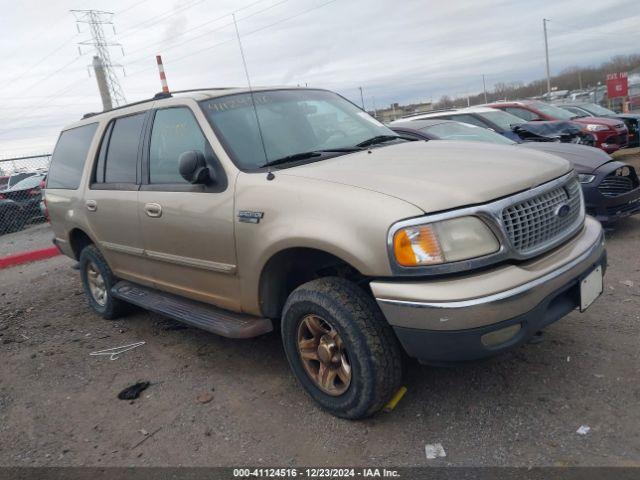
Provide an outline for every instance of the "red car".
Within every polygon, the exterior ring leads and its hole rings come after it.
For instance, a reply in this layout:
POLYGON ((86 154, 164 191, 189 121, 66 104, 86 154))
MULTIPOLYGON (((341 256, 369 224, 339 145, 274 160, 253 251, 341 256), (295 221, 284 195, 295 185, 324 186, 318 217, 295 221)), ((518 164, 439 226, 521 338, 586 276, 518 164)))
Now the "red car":
POLYGON ((488 104, 487 106, 505 111, 528 121, 570 120, 582 126, 584 132, 592 134, 596 140, 595 145, 608 153, 612 153, 627 146, 628 138, 628 130, 624 123, 618 119, 595 117, 578 117, 573 113, 555 106, 540 101, 528 100, 523 101, 503 102, 488 104))

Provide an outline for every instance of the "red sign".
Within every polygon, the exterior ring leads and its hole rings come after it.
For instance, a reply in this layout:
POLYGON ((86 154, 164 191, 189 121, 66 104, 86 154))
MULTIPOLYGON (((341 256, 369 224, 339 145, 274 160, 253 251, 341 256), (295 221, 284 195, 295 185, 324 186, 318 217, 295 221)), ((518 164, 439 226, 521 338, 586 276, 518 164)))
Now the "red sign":
POLYGON ((619 97, 624 97, 628 96, 628 83, 627 72, 621 72, 617 73, 607 74, 606 79, 607 91, 607 95, 609 99, 619 97))

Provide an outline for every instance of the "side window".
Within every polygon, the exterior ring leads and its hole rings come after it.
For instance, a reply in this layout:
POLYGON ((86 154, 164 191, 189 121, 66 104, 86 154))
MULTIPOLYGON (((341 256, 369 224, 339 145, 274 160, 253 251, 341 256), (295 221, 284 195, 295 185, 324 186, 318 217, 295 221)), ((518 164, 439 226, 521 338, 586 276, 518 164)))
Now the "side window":
POLYGON ((98 160, 98 169, 95 180, 99 183, 102 179, 100 169, 104 167, 104 183, 136 183, 138 150, 143 128, 146 111, 134 115, 118 118, 107 129, 102 143, 98 160))
POLYGON ((540 117, 536 114, 530 111, 523 108, 515 107, 506 107, 505 109, 507 112, 517 116, 527 121, 540 120, 540 117))
POLYGON ((178 107, 158 110, 155 115, 151 136, 149 155, 149 183, 154 184, 189 183, 179 174, 179 158, 182 153, 194 150, 202 152, 208 159, 212 153, 207 141, 190 109, 186 107, 178 107))
POLYGON ((486 128, 489 126, 481 120, 472 115, 466 114, 461 114, 459 115, 452 115, 450 119, 456 121, 471 124, 482 128, 486 128))
POLYGON ((54 189, 77 189, 79 186, 87 154, 98 125, 97 123, 94 123, 68 130, 62 132, 54 150, 48 175, 47 188, 54 189))

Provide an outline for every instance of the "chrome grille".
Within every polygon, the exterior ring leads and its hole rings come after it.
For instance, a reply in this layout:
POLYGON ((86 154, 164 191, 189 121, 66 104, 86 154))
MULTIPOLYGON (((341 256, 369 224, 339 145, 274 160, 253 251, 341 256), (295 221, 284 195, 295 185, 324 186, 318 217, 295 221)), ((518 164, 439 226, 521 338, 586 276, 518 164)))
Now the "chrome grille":
POLYGON ((631 191, 634 189, 634 184, 632 178, 629 176, 624 176, 616 175, 615 172, 603 179, 598 187, 597 187, 601 194, 607 197, 615 197, 631 191))
POLYGON ((536 196, 505 208, 502 212, 502 221, 513 249, 522 256, 551 244, 568 234, 568 230, 572 229, 580 219, 583 210, 580 184, 576 178, 572 178, 565 184, 542 193, 536 196), (564 216, 558 214, 560 210, 565 204, 570 208, 564 216))

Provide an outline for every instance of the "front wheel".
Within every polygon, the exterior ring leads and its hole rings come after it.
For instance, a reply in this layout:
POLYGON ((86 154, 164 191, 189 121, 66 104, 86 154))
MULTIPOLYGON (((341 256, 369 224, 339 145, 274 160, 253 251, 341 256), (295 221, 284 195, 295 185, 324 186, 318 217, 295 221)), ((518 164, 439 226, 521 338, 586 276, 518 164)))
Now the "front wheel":
POLYGON ((284 307, 281 329, 282 338, 287 359, 297 380, 320 406, 336 416, 351 419, 363 418, 372 415, 384 406, 401 385, 402 369, 402 353, 397 339, 373 299, 353 283, 340 278, 328 277, 309 282, 297 288, 289 297, 284 307))

